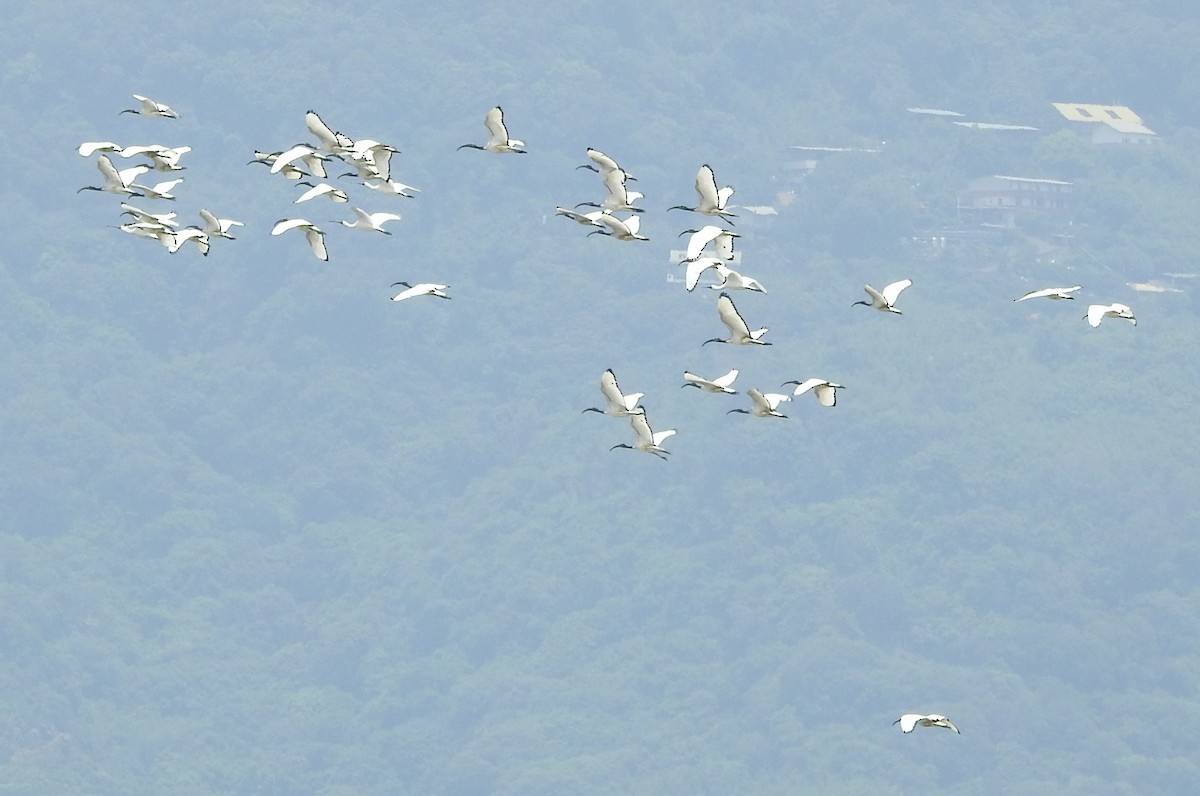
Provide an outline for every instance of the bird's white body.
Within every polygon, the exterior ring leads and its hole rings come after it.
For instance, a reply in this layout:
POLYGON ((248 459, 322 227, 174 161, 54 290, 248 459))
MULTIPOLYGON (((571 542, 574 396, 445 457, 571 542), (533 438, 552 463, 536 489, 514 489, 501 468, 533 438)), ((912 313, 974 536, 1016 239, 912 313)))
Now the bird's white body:
POLYGON ((760 282, 754 278, 745 276, 740 273, 729 268, 719 261, 712 267, 723 280, 720 284, 709 285, 709 289, 722 290, 748 290, 763 293, 767 292, 760 282))
POLYGON ((120 155, 123 159, 140 155, 150 160, 151 167, 156 171, 165 172, 184 170, 184 167, 179 165, 179 161, 184 154, 191 151, 191 147, 187 146, 173 147, 168 147, 160 145, 139 145, 122 148, 120 155))
POLYGON ((151 170, 149 166, 144 164, 139 164, 134 166, 123 169, 117 172, 119 178, 125 185, 132 188, 134 185, 134 180, 138 177, 149 172, 151 170))
POLYGON ((271 235, 276 236, 292 229, 304 230, 308 245, 316 257, 323 261, 328 261, 328 254, 323 237, 323 232, 312 223, 301 218, 281 219, 272 228, 271 235))
POLYGON ((270 173, 278 173, 286 167, 296 161, 300 161, 313 176, 323 179, 328 178, 323 163, 329 157, 321 154, 309 146, 300 144, 283 151, 276 156, 270 164, 270 173))
POLYGON ((898 314, 903 314, 893 306, 902 292, 913 283, 911 279, 898 280, 885 286, 881 292, 870 285, 865 285, 864 289, 870 298, 871 302, 861 301, 855 303, 869 306, 880 311, 898 314))
POLYGON ((1058 288, 1048 288, 1032 291, 1013 300, 1016 302, 1039 298, 1046 298, 1054 300, 1073 300, 1075 297, 1070 294, 1081 289, 1082 286, 1077 285, 1072 287, 1058 288))
MULTIPOLYGON (((580 166, 576 168, 588 169, 599 173, 604 176, 613 171, 624 171, 614 159, 602 152, 593 148, 588 148, 586 154, 589 159, 593 163, 580 166)), ((635 180, 637 179, 625 172, 626 178, 635 180)))
POLYGON ((670 452, 660 447, 663 441, 676 433, 676 429, 669 429, 657 432, 653 432, 647 421, 644 410, 638 413, 630 415, 630 422, 636 436, 636 440, 632 445, 622 444, 613 446, 610 450, 621 448, 636 450, 652 454, 664 459, 670 452))
POLYGON ((590 411, 613 416, 641 415, 645 412, 638 404, 644 393, 635 393, 625 394, 621 391, 613 371, 609 369, 602 374, 600 381, 601 392, 605 399, 605 405, 603 409, 593 407, 581 410, 585 413, 590 411))
POLYGON ((739 369, 732 369, 723 375, 712 379, 706 379, 691 372, 685 371, 683 375, 685 382, 681 387, 693 386, 711 393, 737 394, 737 391, 731 388, 739 373, 739 369))
POLYGON ((701 257, 686 261, 687 265, 684 282, 686 290, 690 292, 694 290, 701 275, 707 270, 722 264, 717 257, 701 257))
POLYGON ((168 251, 174 255, 188 241, 194 242, 201 254, 207 257, 210 247, 210 238, 202 229, 189 226, 173 233, 171 241, 167 245, 168 251))
POLYGON ((128 234, 138 237, 159 241, 168 246, 173 239, 173 229, 160 223, 149 221, 136 221, 120 225, 116 228, 128 234))
POLYGON ((200 217, 204 223, 203 232, 210 237, 221 237, 230 239, 234 239, 230 232, 231 228, 237 226, 239 227, 244 226, 243 222, 230 219, 219 218, 206 209, 201 208, 199 212, 200 217))
POLYGON ((406 198, 415 198, 410 191, 419 193, 420 189, 396 181, 388 180, 373 179, 364 180, 364 185, 369 189, 382 194, 398 195, 406 198))
POLYGON ((682 209, 728 219, 737 216, 725 208, 734 191, 733 187, 727 186, 718 190, 716 183, 715 174, 711 167, 706 164, 700 167, 695 179, 695 189, 699 197, 698 203, 695 207, 677 206, 667 209, 682 209))
POLYGON ((1094 304, 1089 306, 1087 313, 1084 317, 1093 328, 1098 327, 1103 319, 1107 317, 1126 319, 1136 326, 1137 321, 1130 307, 1119 302, 1106 305, 1094 304))
POLYGON ((751 388, 745 393, 751 400, 751 409, 731 409, 726 413, 737 413, 748 414, 758 417, 771 417, 786 418, 787 416, 778 411, 778 407, 781 403, 792 400, 789 395, 778 393, 763 393, 755 388, 751 388))
MULTIPOLYGON (((293 163, 290 163, 282 165, 278 171, 272 171, 272 173, 278 173, 286 179, 297 180, 301 180, 308 175, 293 163)), ((260 163, 272 168, 281 153, 270 153, 259 151, 255 151, 253 160, 248 162, 248 164, 260 163)))
POLYGON ((325 196, 335 203, 344 203, 348 202, 348 194, 344 191, 324 182, 314 185, 305 181, 298 184, 310 186, 310 187, 293 202, 300 203, 305 202, 320 196, 325 196))
POLYGON ((796 385, 793 396, 799 396, 811 390, 821 405, 828 407, 836 406, 836 390, 843 389, 842 385, 818 378, 810 378, 802 382, 798 381, 785 382, 784 385, 796 385))
POLYGON ((390 160, 392 155, 398 153, 397 149, 387 144, 371 139, 360 139, 355 142, 346 156, 346 162, 353 167, 363 180, 376 179, 386 181, 390 180, 390 160))
POLYGON ((917 725, 924 728, 937 727, 950 729, 957 733, 961 734, 957 727, 946 717, 938 714, 923 715, 919 714, 904 714, 892 724, 900 724, 901 730, 905 733, 910 733, 917 725))
POLYGON ((363 157, 357 157, 350 154, 340 156, 346 164, 355 170, 341 175, 341 177, 356 176, 363 182, 370 180, 386 180, 390 175, 390 154, 388 155, 387 176, 385 177, 374 163, 363 157))
POLYGON ((355 142, 347 136, 333 130, 327 125, 315 111, 309 110, 306 114, 305 119, 306 129, 318 140, 318 150, 330 154, 340 154, 350 151, 353 147, 355 142))
POLYGON ((604 173, 604 185, 606 193, 605 199, 601 203, 589 202, 581 202, 575 207, 589 206, 598 208, 608 213, 619 212, 628 212, 639 213, 644 210, 631 204, 644 196, 641 192, 628 191, 625 184, 627 176, 623 171, 617 169, 604 173))
POLYGON ((387 212, 368 213, 360 208, 351 207, 356 217, 353 222, 343 221, 336 222, 350 229, 378 232, 385 234, 392 234, 383 228, 383 224, 389 221, 398 221, 402 218, 400 214, 387 212))
POLYGON ((84 142, 78 147, 78 152, 81 156, 88 157, 97 152, 107 153, 110 152, 119 154, 122 150, 121 146, 112 142, 105 141, 103 142, 84 142))
POLYGON ((145 96, 134 94, 133 98, 140 103, 140 107, 135 109, 126 109, 121 111, 121 113, 134 113, 139 115, 178 119, 179 115, 176 111, 165 104, 157 102, 145 96))
POLYGON ((146 211, 127 203, 122 203, 120 206, 124 214, 130 215, 134 217, 136 223, 142 223, 157 224, 164 227, 177 227, 179 223, 175 220, 178 214, 174 212, 157 214, 146 211))
POLYGON ((715 338, 705 341, 704 345, 710 342, 717 342, 738 345, 771 345, 761 340, 762 336, 768 331, 766 327, 751 331, 743 318, 738 312, 731 299, 726 293, 721 293, 717 303, 719 318, 729 331, 728 339, 715 338))
POLYGON ((401 286, 407 288, 391 298, 391 301, 401 301, 419 296, 428 295, 440 298, 447 299, 452 298, 445 291, 449 285, 430 283, 421 283, 413 285, 407 282, 396 282, 391 285, 392 287, 401 286))
POLYGON ((715 254, 720 260, 733 260, 733 238, 738 237, 738 233, 731 230, 727 230, 715 225, 707 225, 697 230, 686 230, 680 235, 691 233, 686 250, 685 260, 690 261, 700 257, 710 242, 714 244, 715 254))
POLYGON ((526 153, 523 141, 510 138, 504 121, 503 110, 499 105, 488 111, 485 117, 484 124, 489 136, 487 143, 481 146, 474 144, 464 144, 458 148, 472 148, 495 153, 515 153, 522 154, 526 153))
POLYGON ((624 241, 648 241, 649 238, 640 234, 640 216, 632 215, 625 219, 620 219, 608 213, 603 213, 595 220, 607 227, 610 231, 598 230, 588 234, 599 234, 611 237, 624 241))
POLYGON ((580 213, 574 210, 558 206, 556 209, 556 214, 561 215, 578 223, 585 226, 596 227, 600 227, 604 226, 598 220, 604 213, 603 209, 586 213, 580 213))
POLYGON ((85 186, 76 193, 86 190, 99 191, 128 196, 141 195, 135 186, 134 181, 136 177, 150 170, 149 166, 140 165, 118 171, 110 159, 106 155, 102 154, 97 157, 97 166, 103 178, 103 186, 85 186))
POLYGON ((145 198, 153 199, 172 200, 176 199, 175 195, 169 192, 184 181, 182 177, 159 182, 152 186, 148 186, 134 183, 129 187, 138 189, 145 198))

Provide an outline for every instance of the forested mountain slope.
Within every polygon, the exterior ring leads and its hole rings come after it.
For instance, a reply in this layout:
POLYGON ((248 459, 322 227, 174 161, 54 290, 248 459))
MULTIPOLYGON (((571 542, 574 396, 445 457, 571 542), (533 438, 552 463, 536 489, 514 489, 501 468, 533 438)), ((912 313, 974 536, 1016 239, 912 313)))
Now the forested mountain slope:
POLYGON ((697 3, 511 8, 491 4, 342 6, 304 1, 253 5, 218 2, 138 16, 102 3, 43 2, 20 9, 0 33, 0 126, 6 146, 0 229, 0 652, 0 792, 19 794, 902 794, 1191 794, 1200 769, 1199 423, 1195 264, 1200 257, 1197 11, 1182 3, 758 3, 753 10, 697 3), (118 197, 75 190, 100 178, 79 143, 189 145, 177 201, 152 203, 194 225, 201 206, 246 224, 203 257, 119 233, 118 197), (305 140, 309 108, 349 134, 395 144, 394 175, 422 190, 414 199, 378 196, 331 174, 365 209, 401 212, 385 237, 341 229, 348 205, 292 203, 299 189, 248 159, 305 140), (715 290, 684 291, 668 253, 708 218, 666 207, 694 203, 693 176, 703 162, 734 188, 742 267, 769 291, 732 295, 751 327, 767 326, 769 347, 720 345, 715 290), (932 252, 913 238, 964 229, 957 196, 971 179, 996 173, 1073 182, 1070 221, 1027 214, 979 239, 932 252), (615 156, 637 179, 648 243, 607 240, 554 215, 555 206, 600 198, 598 175, 576 169, 590 145, 615 156), (1095 148, 1051 107, 1057 101, 1128 104, 1163 140, 1143 150, 1095 148), (643 400, 654 429, 675 428, 668 461, 610 446, 634 441, 628 421, 589 413, 606 367, 643 400), (743 392, 813 375, 846 385, 833 409, 799 395, 780 420, 726 413, 749 405, 743 392), (526 156, 455 150, 484 140, 483 115, 499 103, 526 156), (330 262, 317 261, 298 234, 268 235, 276 219, 301 214, 325 228, 330 262), (855 306, 863 287, 908 277, 898 317, 855 306), (738 367, 737 397, 680 389, 685 368, 711 377, 738 367), (388 302, 395 280, 447 282, 453 299, 388 302), (995 133, 908 112, 909 107, 956 109, 970 119, 1039 128, 995 133), (136 92, 172 104, 180 120, 118 115, 136 92), (892 727, 903 712, 942 712, 963 732, 892 727), (1139 321, 1083 322, 1088 303, 1129 303, 1139 321), (1012 303, 1032 288, 1077 284, 1080 301, 1012 303), (800 178, 793 146, 837 147, 800 178), (1129 283, 1150 281, 1181 292, 1136 292, 1129 283))

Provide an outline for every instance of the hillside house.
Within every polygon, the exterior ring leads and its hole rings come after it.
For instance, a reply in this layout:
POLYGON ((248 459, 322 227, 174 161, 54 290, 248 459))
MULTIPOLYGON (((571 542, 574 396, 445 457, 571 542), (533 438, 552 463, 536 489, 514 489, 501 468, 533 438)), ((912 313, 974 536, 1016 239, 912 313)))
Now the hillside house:
POLYGON ((1154 131, 1145 126, 1139 116, 1127 106, 1077 103, 1052 103, 1062 116, 1070 122, 1089 125, 1091 142, 1097 145, 1152 145, 1160 142, 1154 131))
POLYGON ((1014 213, 1020 210, 1030 210, 1054 213, 1064 213, 1071 208, 1072 182, 1052 179, 993 175, 973 179, 959 196, 958 207, 960 212, 974 213, 986 222, 1012 224, 1014 213))

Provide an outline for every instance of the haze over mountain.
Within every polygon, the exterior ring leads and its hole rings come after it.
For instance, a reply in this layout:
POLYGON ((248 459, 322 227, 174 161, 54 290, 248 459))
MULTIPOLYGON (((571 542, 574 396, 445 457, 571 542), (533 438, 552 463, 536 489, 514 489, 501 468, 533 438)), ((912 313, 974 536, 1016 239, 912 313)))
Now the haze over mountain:
POLYGON ((0 116, 6 153, 0 226, 0 792, 35 795, 666 794, 1192 794, 1200 774, 1200 543, 1200 424, 1196 421, 1200 212, 1200 12, 1187 3, 894 2, 563 4, 517 10, 493 4, 205 3, 138 11, 96 2, 45 1, 13 11, 1 31, 0 116), (100 183, 95 154, 78 156, 81 142, 188 147, 179 172, 144 174, 147 184, 182 176, 173 200, 129 200, 196 226, 201 208, 244 223, 203 255, 122 234, 119 196, 76 189, 100 183), (770 346, 700 344, 724 334, 710 275, 690 294, 671 256, 709 217, 666 207, 696 204, 695 176, 702 163, 732 187, 739 270, 767 288, 730 294, 751 329, 768 326, 770 346), (392 178, 421 189, 412 199, 367 190, 332 160, 329 178, 353 200, 293 202, 305 189, 249 159, 314 140, 304 124, 309 109, 347 136, 392 144, 392 178), (594 146, 637 177, 643 241, 608 240, 555 215, 555 208, 603 198, 601 176, 581 169, 594 146), (629 420, 588 413, 609 367, 667 438, 668 461, 611 446, 636 440, 629 420), (1097 145, 1052 102, 1129 107, 1156 136, 1151 144, 1097 145), (1060 185, 1062 208, 972 208, 971 181, 998 175, 1060 185), (787 419, 745 416, 747 388, 780 393, 813 376, 844 385, 831 408, 804 394, 779 406, 787 419), (527 155, 456 150, 485 141, 484 116, 495 105, 527 155), (864 288, 908 278, 896 315, 854 306, 864 288), (324 230, 330 261, 316 259, 301 233, 269 234, 278 219, 303 216, 324 230), (680 388, 685 369, 711 379, 737 367, 736 397, 680 388), (399 213, 384 235, 343 229, 352 207, 399 213), (451 300, 392 300, 397 282, 448 284, 451 300), (961 732, 898 729, 904 713, 946 715, 961 732), (122 114, 137 93, 171 105, 179 119, 122 114), (1128 303, 1138 320, 1084 321, 1089 304, 1128 303), (1012 300, 1034 289, 1076 286, 1076 301, 1012 300))

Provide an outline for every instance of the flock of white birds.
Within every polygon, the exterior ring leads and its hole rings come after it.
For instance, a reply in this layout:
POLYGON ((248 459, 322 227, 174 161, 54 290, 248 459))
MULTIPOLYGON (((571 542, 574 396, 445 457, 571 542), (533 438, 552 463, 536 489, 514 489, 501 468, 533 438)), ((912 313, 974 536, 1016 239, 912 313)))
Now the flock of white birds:
MULTIPOLYGON (((351 202, 347 191, 330 184, 326 166, 333 160, 352 170, 338 177, 353 177, 374 194, 412 198, 420 190, 392 179, 391 160, 397 148, 373 139, 354 139, 330 127, 311 109, 305 116, 305 126, 316 142, 274 152, 256 151, 250 164, 263 164, 273 173, 307 188, 293 203, 326 200, 339 205, 351 202)), ((690 236, 681 263, 685 266, 684 289, 694 291, 702 275, 712 270, 720 281, 708 287, 718 291, 717 314, 728 335, 703 341, 741 346, 765 346, 766 327, 751 330, 727 291, 767 292, 761 282, 731 269, 738 232, 714 223, 679 233, 690 236)), ((121 145, 108 141, 82 143, 77 150, 84 158, 94 155, 104 183, 80 188, 153 201, 174 200, 173 190, 184 181, 180 176, 150 185, 136 181, 150 172, 171 173, 185 169, 179 162, 190 146, 121 145), (119 170, 109 156, 125 159, 140 157, 145 161, 119 170)), ((605 196, 600 202, 580 202, 572 209, 557 207, 555 212, 589 229, 589 235, 597 234, 621 241, 648 241, 640 231, 641 193, 627 187, 635 179, 612 158, 597 149, 588 148, 589 163, 576 167, 600 174, 605 196)), ((202 225, 180 228, 176 214, 149 212, 125 201, 120 206, 123 215, 131 218, 117 228, 126 233, 160 243, 173 255, 190 242, 206 256, 213 238, 233 238, 231 231, 243 222, 218 217, 206 209, 199 210, 202 225)), ((611 446, 644 452, 665 460, 669 453, 662 444, 677 432, 673 429, 653 431, 641 402, 644 393, 623 393, 611 368, 600 376, 600 389, 606 405, 582 410, 629 420, 636 440, 611 446)), ((749 407, 727 410, 757 417, 787 418, 778 407, 810 391, 823 407, 835 407, 841 384, 816 377, 782 382, 781 387, 794 386, 791 394, 748 388, 749 407)), ((736 215, 728 204, 735 191, 729 186, 718 188, 715 172, 707 163, 700 167, 693 182, 698 199, 694 206, 678 205, 668 208, 701 214, 731 226, 736 215)), ((459 147, 501 154, 526 154, 525 142, 510 137, 500 106, 490 109, 483 119, 488 138, 485 144, 466 143, 459 147)), ((311 253, 323 262, 330 259, 323 230, 302 216, 277 220, 269 233, 275 237, 294 230, 303 232, 311 253)), ((865 285, 868 300, 853 303, 891 314, 901 314, 895 303, 913 281, 904 278, 879 289, 865 285)), ((349 229, 391 235, 384 225, 402 218, 398 212, 368 212, 352 204, 353 220, 336 222, 349 229)), ((738 394, 732 386, 740 373, 736 368, 711 379, 684 370, 684 385, 715 394, 738 394)), ((449 299, 447 284, 400 282, 392 283, 391 288, 404 287, 390 300, 401 301, 421 296, 449 299)), ((1136 326, 1136 318, 1127 304, 1090 304, 1084 318, 1094 328, 1106 317, 1125 319, 1136 326)), ((945 715, 909 713, 894 721, 905 734, 917 727, 940 727, 960 731, 945 715)), ((120 112, 176 120, 180 115, 168 105, 134 94, 140 106, 120 112)), ((1019 302, 1036 299, 1073 300, 1081 285, 1036 289, 1013 300, 1019 302)))

